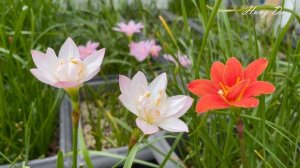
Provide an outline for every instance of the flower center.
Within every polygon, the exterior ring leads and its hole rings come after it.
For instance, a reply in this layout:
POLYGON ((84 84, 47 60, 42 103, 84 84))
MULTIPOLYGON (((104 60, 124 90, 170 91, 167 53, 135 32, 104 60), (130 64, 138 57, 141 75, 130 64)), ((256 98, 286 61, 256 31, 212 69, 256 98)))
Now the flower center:
POLYGON ((58 75, 57 75, 61 81, 76 82, 78 82, 83 79, 86 74, 87 69, 85 64, 79 59, 71 58, 73 59, 61 59, 57 68, 57 71, 58 75))
POLYGON ((150 124, 154 124, 160 119, 161 115, 160 110, 159 112, 159 107, 166 97, 166 95, 163 90, 160 90, 158 96, 155 96, 149 92, 145 92, 144 95, 140 96, 138 104, 138 109, 141 116, 142 119, 143 117, 143 120, 150 124))

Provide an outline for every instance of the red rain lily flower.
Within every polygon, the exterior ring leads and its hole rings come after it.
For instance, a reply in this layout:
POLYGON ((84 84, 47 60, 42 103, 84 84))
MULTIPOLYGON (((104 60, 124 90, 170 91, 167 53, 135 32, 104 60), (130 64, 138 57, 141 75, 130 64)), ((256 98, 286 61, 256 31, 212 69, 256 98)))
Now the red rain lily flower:
POLYGON ((223 109, 231 107, 231 106, 247 108, 254 108, 258 106, 259 100, 254 97, 263 94, 267 94, 271 93, 275 91, 275 87, 271 83, 263 81, 258 81, 257 78, 264 71, 268 64, 268 60, 264 58, 261 58, 252 62, 244 69, 239 61, 236 58, 232 57, 226 62, 226 65, 220 62, 214 62, 211 68, 211 75, 210 73, 211 80, 204 79, 200 79, 194 80, 187 85, 189 91, 200 97, 201 97, 196 106, 196 111, 199 113, 207 112, 208 110, 223 109))

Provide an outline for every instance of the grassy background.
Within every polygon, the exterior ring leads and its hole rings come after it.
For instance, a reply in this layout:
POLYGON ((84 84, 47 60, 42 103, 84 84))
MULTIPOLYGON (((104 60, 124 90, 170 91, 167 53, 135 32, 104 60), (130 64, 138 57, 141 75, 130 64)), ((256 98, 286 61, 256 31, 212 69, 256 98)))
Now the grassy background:
MULTIPOLYGON (((100 41, 100 46, 108 49, 106 54, 100 75, 113 74, 127 74, 132 77, 139 69, 147 73, 151 80, 157 73, 153 70, 160 69, 168 73, 169 81, 168 91, 169 95, 182 94, 189 94, 185 86, 190 81, 197 78, 210 79, 210 66, 215 61, 225 62, 230 56, 236 56, 244 66, 257 58, 264 57, 269 60, 269 67, 260 78, 275 84, 277 90, 274 94, 260 97, 260 106, 255 109, 244 109, 241 116, 245 123, 245 132, 248 167, 299 167, 300 118, 299 114, 300 96, 299 84, 300 76, 300 47, 299 36, 291 27, 292 21, 297 22, 296 15, 286 27, 281 28, 276 32, 271 28, 259 27, 260 23, 253 16, 242 16, 239 10, 217 12, 218 8, 223 8, 221 3, 217 5, 219 1, 186 0, 175 0, 170 7, 178 16, 173 21, 168 23, 171 32, 166 31, 166 26, 160 22, 158 16, 160 12, 152 5, 146 7, 141 5, 140 1, 135 1, 135 5, 127 5, 123 2, 119 9, 107 1, 98 1, 95 6, 90 0, 82 6, 76 6, 70 0, 62 4, 44 0, 30 1, 5 0, 0 2, 0 72, 0 155, 0 163, 7 162, 4 156, 11 160, 25 160, 44 156, 53 138, 53 134, 57 124, 57 109, 63 93, 39 82, 30 74, 29 69, 34 67, 29 50, 34 49, 45 51, 48 46, 58 51, 60 46, 68 36, 72 37, 77 44, 85 44, 87 40, 100 41), (175 53, 179 50, 189 56, 193 62, 193 67, 188 70, 168 63, 153 61, 149 59, 142 63, 137 62, 134 58, 128 55, 128 41, 124 35, 117 32, 111 31, 118 21, 131 19, 143 22, 146 26, 141 35, 133 37, 135 41, 148 38, 156 38, 163 47, 163 53, 175 53), (194 20, 203 28, 201 33, 195 31, 188 25, 188 17, 194 20)), ((239 167, 241 163, 239 152, 239 145, 234 128, 236 119, 230 110, 217 110, 198 116, 193 108, 182 118, 189 123, 190 132, 187 139, 182 139, 174 142, 174 147, 178 145, 183 163, 189 167, 239 167)), ((115 97, 106 101, 117 103, 115 97)), ((117 123, 121 129, 126 129, 123 124, 117 123)), ((175 138, 179 139, 182 135, 174 133, 175 138)), ((112 114, 113 117, 119 117, 119 114, 112 114)), ((115 135, 121 140, 122 135, 115 135)), ((102 95, 95 95, 97 99, 102 95)), ((264 5, 264 9, 270 8, 264 5)))

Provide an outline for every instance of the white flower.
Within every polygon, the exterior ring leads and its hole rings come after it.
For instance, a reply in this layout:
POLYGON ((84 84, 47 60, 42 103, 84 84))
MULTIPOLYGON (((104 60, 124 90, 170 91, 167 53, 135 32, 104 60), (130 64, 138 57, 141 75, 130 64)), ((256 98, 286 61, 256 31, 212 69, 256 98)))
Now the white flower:
POLYGON ((119 81, 120 89, 122 93, 119 97, 120 100, 127 109, 137 116, 136 123, 138 127, 142 130, 144 134, 152 134, 159 131, 159 127, 165 130, 172 132, 188 132, 188 128, 186 124, 178 118, 180 117, 189 109, 193 102, 193 99, 188 96, 181 95, 169 97, 168 98, 166 93, 167 81, 166 73, 161 74, 152 81, 149 85, 145 76, 142 72, 138 72, 131 81, 128 77, 121 75, 119 77, 119 81))
POLYGON ((30 70, 33 75, 38 79, 44 83, 60 88, 67 88, 76 87, 80 86, 83 82, 87 81, 94 77, 100 70, 100 66, 104 57, 105 49, 98 50, 87 57, 88 58, 82 59, 80 57, 79 52, 77 47, 71 38, 68 38, 61 48, 57 57, 53 49, 48 48, 46 54, 34 50, 31 52, 34 63, 38 67, 30 70))

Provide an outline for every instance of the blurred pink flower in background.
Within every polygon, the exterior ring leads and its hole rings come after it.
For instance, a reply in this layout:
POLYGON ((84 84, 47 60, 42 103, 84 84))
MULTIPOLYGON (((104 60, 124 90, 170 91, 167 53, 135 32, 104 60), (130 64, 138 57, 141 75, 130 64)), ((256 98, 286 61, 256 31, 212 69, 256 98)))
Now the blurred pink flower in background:
POLYGON ((135 42, 131 42, 129 45, 130 51, 130 55, 134 56, 137 60, 141 62, 142 61, 148 56, 150 55, 154 57, 157 57, 161 49, 162 48, 158 45, 156 45, 154 40, 144 40, 146 41, 135 42))
POLYGON ((144 25, 141 23, 136 23, 132 20, 130 20, 127 24, 123 22, 118 23, 116 28, 115 26, 113 29, 113 30, 125 33, 128 37, 130 37, 135 33, 139 33, 142 28, 144 28, 144 25))
POLYGON ((79 52, 81 60, 82 59, 83 59, 87 57, 88 55, 92 54, 92 53, 97 51, 97 47, 99 47, 99 43, 97 42, 88 41, 86 45, 86 46, 81 45, 79 46, 78 47, 79 52))
POLYGON ((41 52, 33 50, 31 52, 33 60, 37 68, 31 69, 30 70, 33 75, 42 82, 53 86, 58 88, 62 88, 66 89, 68 88, 79 87, 84 82, 89 80, 95 76, 100 71, 100 67, 102 63, 105 52, 105 48, 92 53, 86 59, 82 60, 80 57, 78 49, 76 45, 72 39, 68 38, 61 48, 57 57, 53 49, 48 48, 46 53, 41 52))
POLYGON ((159 127, 165 130, 172 132, 188 132, 188 127, 183 121, 178 118, 185 114, 192 104, 193 100, 191 97, 183 95, 179 95, 168 97, 166 93, 167 83, 167 77, 165 72, 156 77, 149 85, 145 76, 143 72, 138 72, 133 78, 132 80, 125 76, 121 75, 119 77, 119 82, 121 93, 119 98, 123 105, 131 112, 137 116, 136 123, 138 128, 142 130, 144 134, 151 134, 155 133, 159 131, 159 127))
MULTIPOLYGON (((177 57, 180 64, 182 66, 186 68, 189 68, 191 66, 192 62, 186 55, 183 55, 178 52, 175 56, 176 57, 177 57)), ((168 54, 164 54, 163 56, 165 59, 170 61, 176 64, 177 66, 177 62, 173 56, 168 54)))
POLYGON ((151 40, 150 42, 151 44, 150 55, 154 57, 158 57, 159 56, 159 52, 161 51, 162 48, 160 47, 162 46, 156 45, 154 40, 151 40))

